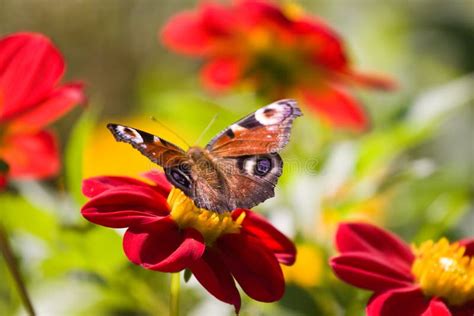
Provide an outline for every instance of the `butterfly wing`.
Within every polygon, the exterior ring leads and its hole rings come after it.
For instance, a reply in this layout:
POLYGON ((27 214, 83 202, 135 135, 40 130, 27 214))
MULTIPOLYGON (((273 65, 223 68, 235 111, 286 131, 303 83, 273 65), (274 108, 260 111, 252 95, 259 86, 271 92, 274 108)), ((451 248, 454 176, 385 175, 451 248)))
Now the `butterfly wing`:
POLYGON ((192 149, 197 155, 186 153, 178 147, 154 135, 132 128, 110 123, 108 127, 118 141, 129 143, 152 161, 164 167, 168 180, 183 191, 186 195, 192 198, 197 206, 220 213, 238 208, 250 208, 275 195, 274 188, 281 173, 283 164, 278 152, 288 143, 293 120, 302 114, 294 100, 281 100, 262 108, 233 124, 211 140, 205 149, 192 149))
POLYGON ((280 100, 264 107, 236 122, 213 138, 206 147, 220 176, 219 186, 209 185, 209 181, 196 181, 194 191, 194 200, 198 206, 221 212, 238 208, 250 208, 274 196, 274 189, 279 177, 282 173, 283 162, 278 153, 289 141, 292 123, 294 119, 302 114, 294 100, 280 100))
POLYGON ((117 141, 124 142, 132 145, 136 149, 153 162, 163 167, 170 167, 178 165, 187 160, 185 153, 182 149, 152 134, 130 127, 117 124, 108 124, 107 127, 112 133, 117 141))
POLYGON ((197 177, 193 184, 193 189, 190 195, 197 206, 203 208, 221 213, 239 208, 250 208, 260 203, 269 198, 274 196, 274 188, 282 171, 282 160, 278 154, 266 154, 264 155, 254 155, 246 156, 221 158, 217 157, 213 158, 215 168, 211 168, 206 172, 198 172, 201 176, 197 177))
POLYGON ((224 130, 211 140, 205 148, 213 154, 220 157, 232 157, 248 155, 255 155, 271 153, 275 153, 279 151, 288 143, 291 130, 292 123, 295 118, 302 115, 301 110, 299 109, 295 100, 286 99, 278 101, 268 105, 245 117, 224 130))

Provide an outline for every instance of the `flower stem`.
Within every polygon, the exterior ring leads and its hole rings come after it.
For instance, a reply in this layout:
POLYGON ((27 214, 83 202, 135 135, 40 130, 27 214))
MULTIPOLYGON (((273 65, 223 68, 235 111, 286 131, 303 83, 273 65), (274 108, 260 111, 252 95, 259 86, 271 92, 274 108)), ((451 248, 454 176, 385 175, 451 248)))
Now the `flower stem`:
POLYGON ((3 256, 5 260, 7 266, 12 276, 14 283, 16 284, 19 295, 24 306, 27 311, 28 315, 32 316, 36 315, 31 301, 27 291, 25 283, 18 268, 16 260, 9 242, 7 233, 5 229, 0 222, 0 252, 3 256))
POLYGON ((179 316, 179 302, 180 280, 180 274, 178 271, 177 273, 173 273, 171 274, 170 295, 170 316, 179 316))

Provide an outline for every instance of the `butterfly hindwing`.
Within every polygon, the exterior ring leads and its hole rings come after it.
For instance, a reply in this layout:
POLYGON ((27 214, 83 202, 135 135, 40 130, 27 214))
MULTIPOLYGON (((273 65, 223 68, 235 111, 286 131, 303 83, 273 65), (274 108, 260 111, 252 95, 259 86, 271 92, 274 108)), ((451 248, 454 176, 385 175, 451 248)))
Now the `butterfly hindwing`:
POLYGON ((125 142, 130 144, 153 162, 163 167, 168 167, 178 165, 187 160, 185 153, 182 149, 154 135, 137 129, 122 125, 116 124, 108 124, 107 126, 114 136, 117 141, 125 142))
POLYGON ((291 130, 292 123, 295 118, 302 115, 300 110, 294 100, 287 99, 278 101, 268 105, 247 116, 228 127, 211 140, 206 147, 213 155, 224 157, 232 157, 246 155, 251 155, 273 153, 280 151, 288 142, 291 130))
POLYGON ((197 178, 194 183, 193 192, 190 194, 198 207, 216 211, 220 213, 238 208, 250 208, 260 203, 269 198, 274 196, 274 188, 282 171, 282 162, 281 157, 277 154, 266 154, 262 155, 255 155, 243 156, 232 158, 228 157, 224 158, 214 158, 214 162, 215 170, 210 169, 206 172, 196 172, 204 175, 197 178))

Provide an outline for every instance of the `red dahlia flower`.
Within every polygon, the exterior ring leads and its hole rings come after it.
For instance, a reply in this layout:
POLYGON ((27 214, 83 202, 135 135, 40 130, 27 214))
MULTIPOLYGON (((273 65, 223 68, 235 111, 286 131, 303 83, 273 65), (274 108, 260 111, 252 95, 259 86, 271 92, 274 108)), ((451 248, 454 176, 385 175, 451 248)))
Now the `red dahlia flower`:
POLYGON ((394 88, 394 83, 386 78, 378 76, 359 73, 352 68, 349 62, 341 40, 334 30, 317 18, 300 13, 264 0, 234 0, 230 6, 208 1, 202 2, 196 10, 179 13, 168 21, 162 30, 161 39, 166 46, 179 53, 200 57, 205 63, 201 72, 203 84, 208 88, 215 91, 221 91, 240 84, 253 86, 260 94, 271 99, 299 96, 310 109, 334 125, 359 130, 366 128, 368 124, 367 119, 360 105, 344 87, 349 84, 357 84, 367 87, 388 90, 394 88))
POLYGON ((465 240, 450 244, 445 238, 437 242, 427 241, 412 249, 397 237, 373 225, 357 223, 346 223, 340 225, 336 234, 336 245, 341 255, 331 259, 331 266, 337 276, 344 281, 361 288, 374 291, 373 295, 368 304, 366 311, 368 316, 394 316, 398 315, 411 316, 474 316, 474 239, 465 240))
POLYGON ((46 125, 61 117, 75 105, 83 101, 84 98, 81 85, 77 84, 57 85, 65 70, 64 62, 60 53, 44 35, 33 33, 17 33, 0 39, 0 165, 0 182, 6 183, 6 178, 21 178, 40 179, 56 174, 60 167, 59 155, 55 136, 49 131, 44 129, 46 125))
POLYGON ((234 278, 249 296, 257 301, 270 302, 279 300, 284 292, 285 285, 280 263, 290 265, 294 263, 296 252, 294 244, 262 217, 249 210, 239 209, 227 213, 221 214, 197 208, 192 201, 179 190, 171 187, 162 173, 150 173, 144 175, 154 183, 152 185, 129 177, 96 177, 85 180, 83 184, 83 193, 92 199, 82 207, 82 215, 91 222, 108 227, 117 228, 128 228, 123 239, 124 252, 130 261, 148 269, 164 272, 177 272, 186 268, 190 269, 198 281, 213 295, 220 300, 233 305, 238 313, 241 304, 240 296, 235 284, 234 278))

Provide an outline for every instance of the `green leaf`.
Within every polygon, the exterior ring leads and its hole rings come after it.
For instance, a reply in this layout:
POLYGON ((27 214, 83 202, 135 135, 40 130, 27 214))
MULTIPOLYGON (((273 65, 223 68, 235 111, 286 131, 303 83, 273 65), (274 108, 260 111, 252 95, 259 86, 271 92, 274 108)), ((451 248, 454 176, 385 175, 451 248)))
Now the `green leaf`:
POLYGON ((20 196, 5 193, 0 195, 0 219, 9 231, 21 231, 26 232, 46 240, 52 239, 57 230, 58 224, 56 219, 53 214, 46 212, 31 204, 21 196, 20 196))
POLYGON ((80 119, 76 124, 71 134, 66 148, 65 157, 65 168, 66 184, 68 189, 72 196, 79 205, 84 204, 86 200, 81 191, 83 175, 82 172, 84 149, 91 131, 96 121, 97 114, 92 111, 85 111, 80 119))
POLYGON ((103 276, 111 276, 126 263, 126 259, 122 249, 121 237, 116 231, 100 227, 94 228, 87 230, 63 231, 60 238, 52 245, 53 250, 52 254, 43 264, 43 270, 46 275, 53 276, 60 275, 68 272, 81 270, 99 274, 103 276))

